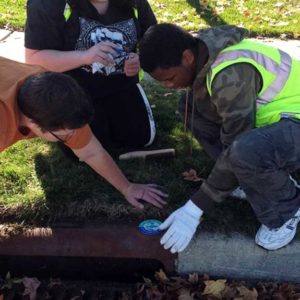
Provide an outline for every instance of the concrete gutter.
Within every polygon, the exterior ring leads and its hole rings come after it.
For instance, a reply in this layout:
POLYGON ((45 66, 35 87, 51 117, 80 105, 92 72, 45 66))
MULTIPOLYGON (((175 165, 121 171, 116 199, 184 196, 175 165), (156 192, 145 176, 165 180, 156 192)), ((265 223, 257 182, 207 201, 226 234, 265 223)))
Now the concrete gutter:
MULTIPOLYGON (((35 229, 24 234, 0 241, 0 255, 30 256, 34 255, 55 256, 86 256, 95 257, 99 256, 120 258, 124 257, 151 258, 161 261, 169 272, 189 273, 193 272, 206 273, 212 276, 251 279, 269 279, 294 282, 300 282, 300 241, 295 241, 286 247, 274 252, 269 252, 255 245, 254 238, 245 237, 239 234, 234 234, 227 236, 216 233, 211 233, 199 231, 186 251, 176 256, 162 249, 159 243, 159 237, 146 237, 137 232, 136 224, 119 224, 103 225, 99 228, 63 228, 57 229, 41 228, 35 229)), ((24 62, 23 33, 17 32, 11 33, 0 29, 0 55, 19 61, 24 62)), ((259 41, 282 49, 300 60, 300 40, 290 40, 260 39, 259 41)))

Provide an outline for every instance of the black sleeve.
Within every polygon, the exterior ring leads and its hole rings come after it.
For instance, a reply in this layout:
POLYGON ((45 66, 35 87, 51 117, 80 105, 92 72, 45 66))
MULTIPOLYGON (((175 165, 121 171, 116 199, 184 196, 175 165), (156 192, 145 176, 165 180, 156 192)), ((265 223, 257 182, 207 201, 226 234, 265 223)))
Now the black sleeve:
POLYGON ((146 31, 151 25, 157 24, 157 21, 155 16, 147 0, 138 0, 136 1, 138 13, 138 19, 141 31, 141 38, 143 35, 146 31))
POLYGON ((66 2, 65 0, 28 0, 27 5, 27 17, 25 29, 25 47, 31 49, 36 49, 40 50, 47 49, 63 50, 64 37, 63 35, 65 23, 64 15, 63 15, 66 2))

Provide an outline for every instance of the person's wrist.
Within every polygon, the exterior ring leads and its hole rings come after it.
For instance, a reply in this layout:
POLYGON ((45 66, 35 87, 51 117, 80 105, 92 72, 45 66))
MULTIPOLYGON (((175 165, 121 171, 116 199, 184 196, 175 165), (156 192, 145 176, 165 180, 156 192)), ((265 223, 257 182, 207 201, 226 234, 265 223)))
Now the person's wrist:
POLYGON ((127 185, 119 190, 123 195, 126 199, 131 188, 133 184, 129 182, 127 185))
POLYGON ((191 199, 189 199, 184 206, 185 211, 190 215, 194 217, 199 220, 203 214, 203 210, 196 205, 191 199))
POLYGON ((87 65, 91 64, 88 53, 88 50, 84 50, 86 51, 78 51, 79 53, 79 58, 81 65, 87 65))

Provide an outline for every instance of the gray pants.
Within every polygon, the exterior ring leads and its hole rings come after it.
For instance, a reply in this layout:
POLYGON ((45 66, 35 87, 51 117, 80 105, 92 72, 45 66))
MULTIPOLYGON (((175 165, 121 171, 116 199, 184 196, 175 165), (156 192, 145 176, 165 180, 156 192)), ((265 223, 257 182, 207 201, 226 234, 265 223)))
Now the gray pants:
MULTIPOLYGON (((300 168, 300 120, 290 119, 283 119, 279 122, 262 128, 257 128, 241 135, 230 147, 230 151, 229 160, 232 171, 236 177, 240 185, 246 193, 248 201, 252 207, 259 221, 270 228, 277 228, 284 224, 288 219, 292 218, 300 206, 300 193, 289 177, 290 173, 300 168)), ((199 112, 195 112, 193 127, 194 136, 199 142, 212 159, 216 159, 223 149, 220 142, 220 126, 209 121, 199 114, 199 112)), ((187 125, 191 130, 191 106, 189 102, 187 125)), ((180 112, 184 117, 184 97, 182 97, 179 107, 180 112)))
POLYGON ((230 157, 229 157, 233 172, 247 195, 247 199, 251 205, 259 221, 269 227, 274 228, 281 226, 296 213, 300 206, 300 193, 289 177, 290 173, 300 168, 300 120, 286 119, 282 119, 280 122, 260 128, 254 129, 240 136, 231 146, 230 157))

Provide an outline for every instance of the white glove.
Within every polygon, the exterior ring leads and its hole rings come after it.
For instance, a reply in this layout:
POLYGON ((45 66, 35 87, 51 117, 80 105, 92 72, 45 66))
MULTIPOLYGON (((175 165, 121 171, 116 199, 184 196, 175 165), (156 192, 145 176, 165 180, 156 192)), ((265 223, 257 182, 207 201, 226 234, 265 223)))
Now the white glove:
POLYGON ((187 246, 191 240, 193 236, 200 221, 203 211, 190 200, 188 200, 185 205, 181 207, 172 213, 159 227, 160 230, 164 230, 169 227, 168 231, 164 235, 159 242, 164 246, 165 250, 171 248, 171 253, 179 252, 183 251, 187 246))

